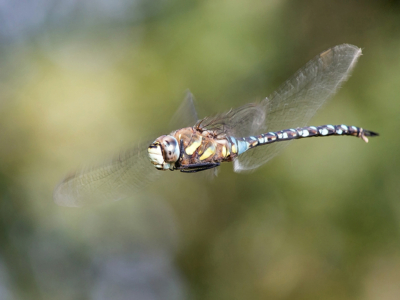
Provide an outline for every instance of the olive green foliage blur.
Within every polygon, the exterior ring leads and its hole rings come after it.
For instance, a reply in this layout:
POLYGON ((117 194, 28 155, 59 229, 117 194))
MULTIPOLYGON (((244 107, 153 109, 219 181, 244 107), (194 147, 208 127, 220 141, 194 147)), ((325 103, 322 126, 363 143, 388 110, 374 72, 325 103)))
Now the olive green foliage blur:
MULTIPOLYGON (((0 299, 342 299, 396 299, 400 293, 400 140, 398 131, 400 122, 400 8, 396 1, 259 1, 138 1, 130 3, 121 0, 107 3, 62 1, 67 8, 51 9, 44 6, 31 11, 30 18, 12 18, 0 36, 0 299), (170 131, 169 121, 189 88, 194 95, 200 118, 266 97, 306 62, 322 51, 341 43, 355 44, 363 49, 363 54, 349 80, 309 125, 344 124, 359 126, 381 133, 367 144, 355 138, 337 137, 294 141, 284 153, 252 173, 234 174, 231 163, 221 166, 218 176, 164 172, 160 179, 128 199, 98 207, 73 209, 55 206, 52 199, 53 187, 69 172, 86 163, 94 163, 142 140, 153 139, 170 131)), ((24 7, 8 11, 3 13, 18 14, 24 7)))

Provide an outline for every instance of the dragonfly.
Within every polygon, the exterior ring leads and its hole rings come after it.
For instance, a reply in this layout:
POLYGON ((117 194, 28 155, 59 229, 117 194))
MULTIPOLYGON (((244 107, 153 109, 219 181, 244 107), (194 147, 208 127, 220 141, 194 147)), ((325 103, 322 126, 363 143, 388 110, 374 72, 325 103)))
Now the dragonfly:
POLYGON ((331 48, 319 54, 300 69, 270 96, 259 102, 247 104, 238 108, 198 120, 193 101, 193 96, 189 93, 174 119, 182 118, 188 125, 161 136, 150 143, 141 143, 106 162, 97 166, 83 168, 66 176, 56 188, 54 194, 54 200, 58 205, 75 207, 123 199, 134 193, 156 179, 165 170, 194 173, 217 168, 222 162, 233 162, 234 172, 251 171, 263 165, 286 147, 293 140, 313 137, 342 136, 355 136, 368 143, 368 138, 379 134, 356 126, 335 125, 307 126, 308 122, 317 111, 338 89, 349 76, 361 54, 361 49, 351 44, 343 44, 331 48))

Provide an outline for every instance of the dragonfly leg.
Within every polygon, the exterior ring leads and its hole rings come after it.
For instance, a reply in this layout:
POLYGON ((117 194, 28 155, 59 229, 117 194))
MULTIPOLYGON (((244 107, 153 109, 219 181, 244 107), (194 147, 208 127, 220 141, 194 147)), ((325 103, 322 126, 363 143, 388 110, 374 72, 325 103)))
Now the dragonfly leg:
POLYGON ((189 173, 193 173, 202 171, 214 168, 219 166, 221 164, 219 163, 201 163, 197 164, 194 164, 177 167, 179 168, 176 168, 182 172, 189 173))

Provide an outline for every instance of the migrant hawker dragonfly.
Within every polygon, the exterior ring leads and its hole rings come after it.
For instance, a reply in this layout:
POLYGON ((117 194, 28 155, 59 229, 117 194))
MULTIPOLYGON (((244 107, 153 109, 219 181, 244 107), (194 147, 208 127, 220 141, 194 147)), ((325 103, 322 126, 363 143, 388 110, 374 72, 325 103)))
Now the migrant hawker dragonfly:
MULTIPOLYGON (((304 138, 337 135, 345 135, 358 137, 368 143, 368 138, 379 134, 356 126, 338 125, 306 126, 310 119, 327 99, 331 97, 348 77, 362 52, 360 48, 344 43, 324 51, 306 64, 269 97, 258 103, 251 103, 214 116, 204 118, 196 122, 197 118, 185 127, 159 137, 151 144, 145 143, 120 154, 109 162, 99 166, 85 168, 66 177, 55 189, 54 198, 57 204, 65 206, 80 206, 88 204, 119 200, 134 192, 156 178, 164 170, 178 170, 182 172, 191 173, 216 168, 223 162, 233 162, 234 170, 238 172, 255 169, 268 161, 285 147, 288 143, 281 142, 304 138)), ((180 112, 184 118, 196 115, 190 93, 183 105, 187 112, 180 112)))

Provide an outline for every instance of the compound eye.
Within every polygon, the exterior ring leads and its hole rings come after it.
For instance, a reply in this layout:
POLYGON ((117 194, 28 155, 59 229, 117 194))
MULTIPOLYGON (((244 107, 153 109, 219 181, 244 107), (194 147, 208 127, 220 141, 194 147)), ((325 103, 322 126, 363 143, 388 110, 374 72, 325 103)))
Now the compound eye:
POLYGON ((164 139, 163 143, 164 147, 164 158, 166 162, 172 163, 176 162, 179 158, 180 154, 179 147, 177 140, 172 136, 166 136, 164 139))

